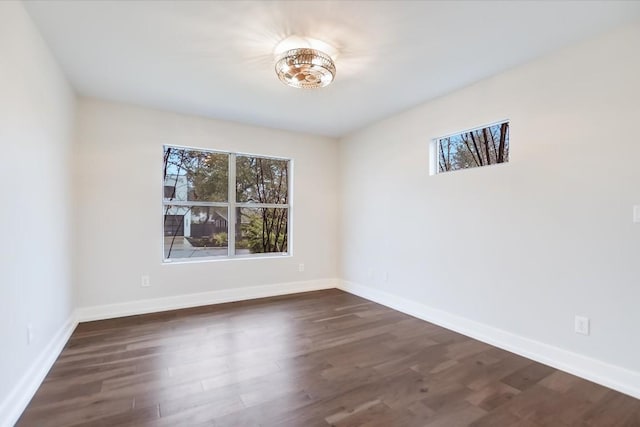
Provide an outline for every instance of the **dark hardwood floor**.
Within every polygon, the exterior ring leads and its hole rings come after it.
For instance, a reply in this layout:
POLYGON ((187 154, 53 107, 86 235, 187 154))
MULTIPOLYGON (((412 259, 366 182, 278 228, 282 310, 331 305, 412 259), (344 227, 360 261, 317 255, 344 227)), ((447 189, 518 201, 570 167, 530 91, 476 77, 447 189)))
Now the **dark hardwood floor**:
POLYGON ((328 426, 640 426, 640 401, 598 385, 340 291, 331 290, 80 324, 21 418, 19 426, 328 426))

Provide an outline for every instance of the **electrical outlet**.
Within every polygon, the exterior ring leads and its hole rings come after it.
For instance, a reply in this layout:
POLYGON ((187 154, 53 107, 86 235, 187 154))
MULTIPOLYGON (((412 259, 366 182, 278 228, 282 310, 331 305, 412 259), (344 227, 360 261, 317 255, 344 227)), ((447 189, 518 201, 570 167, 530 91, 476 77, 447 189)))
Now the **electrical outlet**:
POLYGON ((636 223, 640 223, 640 205, 635 205, 633 208, 633 222, 636 223))
POLYGON ((148 275, 142 275, 141 280, 141 287, 151 287, 150 278, 148 275))
POLYGON ((590 333, 590 323, 589 318, 582 316, 577 316, 576 314, 575 319, 575 325, 574 323, 575 332, 579 334, 585 335, 589 335, 590 333))
POLYGON ((35 337, 34 334, 34 329, 32 324, 28 324, 27 327, 27 344, 30 345, 33 343, 35 337))
POLYGON ((367 273, 367 277, 368 279, 372 279, 374 274, 372 269, 368 269, 367 273))
POLYGON ((386 284, 388 282, 389 278, 389 274, 386 270, 383 274, 383 280, 386 284))
POLYGON ((302 263, 300 263, 298 268, 299 272, 304 272, 305 270, 305 265, 302 263))

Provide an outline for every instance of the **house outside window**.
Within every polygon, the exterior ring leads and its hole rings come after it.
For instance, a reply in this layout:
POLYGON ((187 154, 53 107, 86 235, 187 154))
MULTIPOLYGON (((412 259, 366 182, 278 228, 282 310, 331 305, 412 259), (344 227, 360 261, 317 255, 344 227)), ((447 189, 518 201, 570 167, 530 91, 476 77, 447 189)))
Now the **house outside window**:
POLYGON ((164 146, 164 193, 163 198, 164 262, 241 257, 288 255, 290 251, 289 236, 291 218, 290 192, 292 163, 290 159, 169 146, 164 146))

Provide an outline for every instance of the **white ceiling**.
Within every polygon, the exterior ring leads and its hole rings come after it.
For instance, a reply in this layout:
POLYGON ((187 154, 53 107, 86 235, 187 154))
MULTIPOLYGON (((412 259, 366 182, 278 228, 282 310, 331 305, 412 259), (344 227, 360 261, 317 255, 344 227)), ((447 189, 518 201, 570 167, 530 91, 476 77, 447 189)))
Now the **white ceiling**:
POLYGON ((27 8, 60 62, 71 82, 80 94, 174 111, 271 127, 332 136, 341 136, 382 118, 565 46, 640 17, 640 2, 584 1, 210 1, 56 1, 28 1, 27 8), (334 84, 319 90, 303 90, 285 87, 275 76, 273 50, 278 42, 290 35, 307 36, 327 42, 337 49, 337 75, 334 84))

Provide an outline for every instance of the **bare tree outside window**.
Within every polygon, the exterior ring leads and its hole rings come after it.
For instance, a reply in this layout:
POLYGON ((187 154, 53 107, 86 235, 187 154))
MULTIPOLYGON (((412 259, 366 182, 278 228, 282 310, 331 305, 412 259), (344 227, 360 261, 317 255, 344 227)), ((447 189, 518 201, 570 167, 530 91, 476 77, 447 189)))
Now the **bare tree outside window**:
POLYGON ((504 163, 509 162, 509 123, 505 121, 497 124, 467 131, 435 140, 435 152, 437 156, 437 173, 504 163))
POLYGON ((164 146, 164 197, 163 201, 164 231, 164 260, 212 257, 229 257, 256 254, 288 254, 290 160, 284 159, 164 146))
MULTIPOLYGON (((289 162, 285 160, 236 155, 236 200, 240 203, 256 203, 264 205, 288 205, 288 186, 289 162)), ((279 252, 287 252, 288 207, 273 207, 247 208, 238 207, 236 217, 241 219, 236 224, 236 249, 242 249, 248 248, 254 253, 279 252)))

